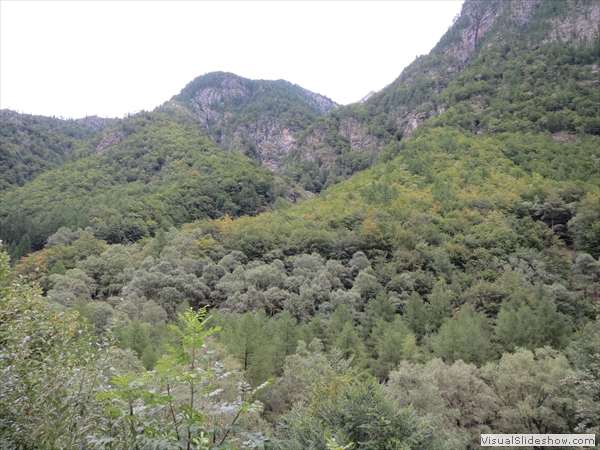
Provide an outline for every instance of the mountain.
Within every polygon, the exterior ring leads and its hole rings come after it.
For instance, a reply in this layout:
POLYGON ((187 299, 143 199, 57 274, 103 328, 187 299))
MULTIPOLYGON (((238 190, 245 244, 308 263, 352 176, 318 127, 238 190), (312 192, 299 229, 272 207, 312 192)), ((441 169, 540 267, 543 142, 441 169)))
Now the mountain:
POLYGON ((87 142, 86 154, 74 160, 65 162, 41 174, 22 187, 10 190, 3 197, 0 219, 0 236, 6 242, 15 246, 24 240, 36 250, 42 248, 47 238, 61 226, 92 227, 95 235, 111 243, 135 241, 154 234, 157 229, 165 229, 201 218, 255 214, 265 210, 274 193, 275 181, 272 173, 248 158, 221 150, 198 128, 198 123, 176 109, 165 106, 151 112, 144 112, 111 122, 102 133, 97 134, 87 142))
POLYGON ((86 142, 97 133, 102 131, 111 120, 95 117, 87 117, 82 119, 70 120, 16 113, 4 108, 0 113, 0 172, 3 176, 0 180, 0 191, 10 188, 23 185, 40 174, 60 165, 76 154, 77 150, 85 146, 86 142))
POLYGON ((371 165, 381 150, 391 143, 407 138, 424 122, 440 117, 436 124, 452 124, 480 134, 491 134, 501 131, 525 130, 533 132, 600 134, 598 115, 598 21, 600 17, 600 5, 594 1, 540 1, 517 2, 469 0, 464 3, 460 17, 428 55, 419 57, 390 85, 361 103, 342 107, 319 119, 298 139, 285 163, 290 175, 299 179, 295 167, 312 174, 312 178, 304 177, 304 187, 316 192, 371 165), (515 111, 522 111, 518 120, 509 124, 515 111))
POLYGON ((450 127, 480 136, 497 136, 506 141, 506 133, 516 133, 529 143, 502 151, 523 170, 559 180, 591 181, 598 172, 593 158, 598 144, 599 124, 597 3, 588 1, 558 2, 513 2, 468 0, 460 16, 429 55, 419 57, 390 85, 361 103, 340 107, 328 99, 285 81, 249 80, 223 71, 200 76, 158 109, 109 122, 91 118, 79 121, 62 121, 3 112, 4 130, 10 138, 1 140, 9 185, 27 182, 23 187, 11 190, 2 203, 0 238, 16 246, 27 233, 36 250, 59 226, 86 226, 96 222, 99 235, 111 242, 125 242, 154 234, 154 230, 201 218, 257 214, 273 204, 278 196, 293 198, 293 184, 317 193, 381 161, 389 160, 405 150, 405 142, 423 128, 450 127), (238 180, 235 188, 218 185, 228 193, 213 191, 206 204, 183 192, 188 171, 199 165, 195 155, 209 153, 222 162, 226 161, 216 146, 251 172, 257 183, 238 180), (151 199, 159 191, 183 196, 177 208, 151 199), (177 188, 167 186, 164 175, 187 158, 191 158, 180 171, 177 188), (29 123, 37 148, 26 142, 16 150, 25 123, 29 123), (252 165, 247 157, 283 176, 281 181, 252 165), (137 231, 125 232, 119 217, 130 217, 137 231), (42 161, 37 165, 16 163, 19 159, 42 161), (526 150, 539 143, 538 158, 526 150), (140 207, 116 206, 118 202, 136 204, 140 207), (250 188, 250 203, 244 196, 250 188))
POLYGON ((278 116, 287 117, 270 98, 284 98, 277 83, 258 84, 275 97, 245 94, 246 81, 227 74, 205 76, 159 108, 113 121, 77 150, 75 157, 4 194, 0 231, 18 262, 10 279, 5 254, 0 259, 1 314, 9 332, 0 335, 9 350, 0 362, 11 389, 0 390, 0 442, 31 447, 81 447, 91 442, 131 448, 140 443, 162 446, 166 435, 180 446, 202 441, 262 448, 264 431, 277 448, 328 447, 450 449, 479 448, 481 434, 596 434, 600 433, 599 356, 600 245, 599 84, 598 2, 524 2, 466 1, 461 15, 431 54, 418 58, 395 82, 362 103, 337 108, 311 122, 277 164, 276 173, 260 165, 258 151, 244 155, 257 135, 246 134, 247 146, 229 147, 246 132, 250 117, 268 130, 279 130, 278 116), (287 201, 294 180, 318 193, 293 205, 287 201), (238 417, 248 419, 247 434, 236 434, 238 417), (237 401, 257 392, 272 380, 257 396, 264 404, 237 401), (205 382, 212 387, 204 397, 194 388, 205 382), (113 372, 112 384, 95 382, 113 372))
POLYGON ((0 238, 16 247, 26 235, 34 250, 41 248, 48 236, 62 226, 93 227, 96 235, 112 243, 134 241, 154 233, 157 228, 165 228, 202 218, 260 213, 280 194, 293 198, 299 195, 286 183, 278 182, 277 187, 273 175, 257 164, 275 169, 298 135, 320 116, 338 106, 331 100, 285 81, 248 80, 230 73, 216 72, 196 78, 177 95, 152 112, 143 112, 120 119, 109 120, 92 117, 70 121, 19 114, 6 110, 2 112, 2 145, 3 183, 7 186, 26 185, 5 195, 0 216, 0 238))
POLYGON ((273 170, 278 169, 281 159, 287 154, 299 135, 319 117, 338 107, 336 103, 325 97, 283 80, 271 81, 246 79, 230 73, 216 72, 201 76, 192 81, 168 103, 185 107, 209 134, 214 141, 224 150, 236 152, 258 160, 261 164, 273 170))

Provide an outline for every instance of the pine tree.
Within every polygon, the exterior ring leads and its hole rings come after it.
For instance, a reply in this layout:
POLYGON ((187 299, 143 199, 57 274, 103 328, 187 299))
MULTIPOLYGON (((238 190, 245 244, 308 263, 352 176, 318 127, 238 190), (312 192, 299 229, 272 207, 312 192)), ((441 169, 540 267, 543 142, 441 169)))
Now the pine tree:
POLYGON ((502 307, 498 315, 495 331, 496 338, 506 351, 512 352, 518 347, 526 348, 532 350, 534 349, 538 340, 537 333, 537 318, 532 310, 528 305, 524 305, 517 310, 512 309, 506 306, 502 307))
POLYGON ((276 322, 275 344, 277 357, 275 359, 274 363, 276 370, 280 370, 284 365, 286 357, 295 353, 298 344, 299 336, 299 331, 296 319, 292 317, 290 313, 286 311, 284 311, 276 322))
POLYGON ((403 319, 408 326, 418 338, 422 337, 425 333, 426 327, 426 312, 423 300, 417 292, 412 292, 404 308, 403 315, 403 319))
POLYGON ((428 298, 428 303, 426 307, 427 327, 429 331, 437 331, 442 324, 445 318, 449 318, 452 310, 452 303, 451 305, 452 296, 451 291, 443 289, 446 285, 443 280, 435 285, 432 292, 428 298))
POLYGON ((140 359, 142 363, 147 370, 152 370, 156 364, 158 359, 155 351, 152 345, 148 345, 144 350, 142 354, 140 359))
POLYGON ((228 349, 231 354, 239 361, 246 374, 247 379, 253 384, 257 385, 267 380, 274 372, 274 368, 272 358, 275 348, 275 343, 267 340, 260 321, 256 315, 251 313, 246 313, 238 323, 233 327, 228 326, 225 331, 228 335, 227 339, 228 349))
POLYGON ((322 321, 318 315, 314 315, 306 329, 305 336, 307 342, 309 343, 313 341, 313 339, 319 339, 323 344, 326 349, 330 349, 330 343, 329 336, 325 327, 324 326, 322 321))
POLYGON ((430 336, 427 343, 435 355, 442 358, 447 362, 453 362, 461 359, 467 363, 483 364, 495 356, 495 350, 491 340, 488 320, 486 316, 481 313, 477 313, 470 304, 464 304, 457 316, 444 322, 437 335, 430 336))
POLYGON ((32 249, 29 234, 25 233, 22 237, 16 249, 15 254, 16 255, 18 255, 18 258, 25 256, 30 253, 31 253, 32 249))
POLYGON ((362 342, 354 328, 352 322, 345 322, 341 331, 333 341, 333 347, 338 348, 342 353, 344 359, 348 360, 352 357, 355 363, 363 356, 363 346, 362 342))
POLYGON ((65 275, 66 271, 66 268, 62 260, 58 260, 51 268, 49 274, 56 274, 65 275))
POLYGON ((130 348, 134 350, 139 358, 150 343, 150 334, 147 325, 143 323, 136 317, 132 320, 131 324, 124 329, 122 335, 122 346, 125 348, 130 348))
POLYGON ((327 333, 331 342, 333 343, 337 337, 342 331, 346 323, 353 324, 353 317, 348 309, 345 305, 341 305, 337 307, 332 316, 327 327, 327 333))

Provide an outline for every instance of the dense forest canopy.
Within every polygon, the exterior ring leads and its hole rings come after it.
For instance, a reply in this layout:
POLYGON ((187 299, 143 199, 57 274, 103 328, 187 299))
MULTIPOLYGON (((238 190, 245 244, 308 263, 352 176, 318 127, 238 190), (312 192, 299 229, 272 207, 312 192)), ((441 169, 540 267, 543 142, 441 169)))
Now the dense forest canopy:
POLYGON ((165 229, 201 218, 258 214, 265 209, 275 188, 275 179, 270 171, 239 155, 223 152, 211 141, 200 133, 194 123, 186 116, 168 109, 133 116, 124 120, 120 127, 125 138, 118 144, 102 152, 64 164, 57 169, 44 173, 22 188, 8 192, 3 199, 2 236, 6 242, 19 244, 26 235, 35 251, 41 249, 47 238, 61 226, 93 227, 95 236, 110 243, 133 242, 151 235, 158 229, 165 229))
POLYGON ((600 124, 598 27, 587 27, 600 9, 595 2, 470 2, 431 54, 419 58, 389 86, 364 102, 332 110, 327 99, 285 82, 253 82, 231 74, 216 73, 197 78, 162 107, 114 121, 65 121, 2 112, 2 184, 0 296, 0 445, 9 448, 93 448, 478 449, 480 433, 600 433, 600 124), (284 128, 294 140, 276 148, 284 128), (278 154, 277 167, 263 165, 278 154))

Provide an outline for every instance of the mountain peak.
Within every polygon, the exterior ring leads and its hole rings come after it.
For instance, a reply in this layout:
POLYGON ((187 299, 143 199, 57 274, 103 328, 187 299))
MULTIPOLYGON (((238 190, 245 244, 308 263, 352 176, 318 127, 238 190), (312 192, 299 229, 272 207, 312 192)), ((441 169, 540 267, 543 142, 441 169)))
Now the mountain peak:
POLYGON ((317 118, 340 106, 326 97, 284 80, 251 80, 226 72, 213 72, 198 77, 191 82, 177 95, 173 97, 171 101, 182 105, 189 110, 221 148, 243 154, 257 160, 272 170, 278 169, 281 159, 289 152, 298 136, 317 118))

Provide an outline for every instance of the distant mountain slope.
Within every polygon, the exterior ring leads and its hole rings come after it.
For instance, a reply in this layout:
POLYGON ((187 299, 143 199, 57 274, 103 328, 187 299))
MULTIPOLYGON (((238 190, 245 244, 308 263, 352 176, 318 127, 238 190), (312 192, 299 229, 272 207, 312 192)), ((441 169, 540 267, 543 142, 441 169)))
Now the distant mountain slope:
POLYGON ((523 95, 535 96, 530 105, 536 109, 533 131, 578 131, 598 135, 598 22, 600 18, 600 3, 586 0, 516 2, 468 0, 463 6, 461 16, 442 38, 429 55, 419 57, 403 71, 399 78, 363 103, 344 106, 317 120, 297 141, 285 163, 289 176, 302 181, 305 187, 316 192, 371 165, 380 151, 389 144, 407 137, 428 119, 443 116, 442 123, 461 124, 476 133, 491 133, 505 130, 511 127, 482 126, 470 116, 486 109, 486 116, 506 115, 504 102, 521 104, 513 110, 519 110, 526 104, 523 95), (539 82, 545 85, 543 95, 550 98, 559 97, 558 101, 539 101, 539 82), (557 122, 581 125, 557 126, 557 122), (564 90, 570 91, 566 100, 564 90), (469 78, 469 88, 464 86, 469 78))
MULTIPOLYGON (((92 227, 96 236, 113 243, 135 241, 154 234, 155 230, 204 218, 258 214, 275 200, 275 176, 257 163, 275 169, 298 135, 320 116, 339 106, 330 100, 285 81, 258 81, 245 79, 229 73, 218 72, 198 77, 171 100, 151 112, 143 112, 120 119, 89 118, 65 121, 51 118, 22 115, 8 111, 3 112, 2 176, 6 186, 23 185, 5 196, 0 214, 0 239, 15 247, 26 237, 22 248, 40 249, 48 236, 62 226, 92 227)), ((283 188, 282 195, 296 196, 291 190, 283 188)))
POLYGON ((120 138, 99 152, 59 166, 42 174, 24 186, 5 193, 0 214, 0 238, 9 244, 19 244, 26 234, 33 249, 40 249, 48 236, 62 226, 92 227, 95 236, 112 243, 133 242, 151 235, 158 229, 193 221, 197 219, 256 214, 264 210, 271 198, 274 182, 273 173, 249 159, 233 153, 224 152, 198 130, 197 123, 187 116, 167 107, 162 107, 151 113, 141 113, 115 122, 107 133, 119 134, 120 138))
MULTIPOLYGON (((598 37, 599 2, 581 0, 514 2, 467 0, 459 18, 429 55, 418 58, 388 87, 363 102, 337 108, 333 101, 285 81, 250 80, 221 71, 198 77, 164 105, 149 113, 145 112, 107 123, 86 119, 71 121, 3 113, 3 164, 8 186, 36 178, 6 195, 0 217, 0 238, 16 246, 27 235, 36 249, 60 226, 94 226, 96 236, 111 242, 134 241, 153 234, 154 230, 202 218, 259 214, 279 196, 289 195, 289 187, 278 191, 274 174, 254 163, 258 162, 283 176, 283 184, 294 182, 316 193, 380 161, 386 162, 407 151, 406 140, 442 126, 477 136, 497 136, 510 144, 497 146, 522 172, 559 181, 592 182, 598 176, 597 149, 600 131, 599 94, 600 41, 598 37), (73 147, 80 158, 65 163, 73 147)), ((416 172, 426 170, 430 160, 416 158, 416 172)))
POLYGON ((256 159, 274 171, 279 167, 281 158, 286 155, 299 135, 303 131, 319 117, 338 107, 336 103, 325 97, 283 80, 272 81, 266 80, 250 80, 230 73, 214 72, 199 77, 191 82, 177 95, 172 98, 171 103, 184 105, 209 133, 212 139, 223 149, 236 152, 256 159))
POLYGON ((21 114, 4 108, 0 113, 0 191, 10 188, 23 185, 41 173, 56 167, 66 161, 69 156, 105 127, 109 120, 96 117, 91 117, 75 120, 66 120, 50 117, 21 114))

